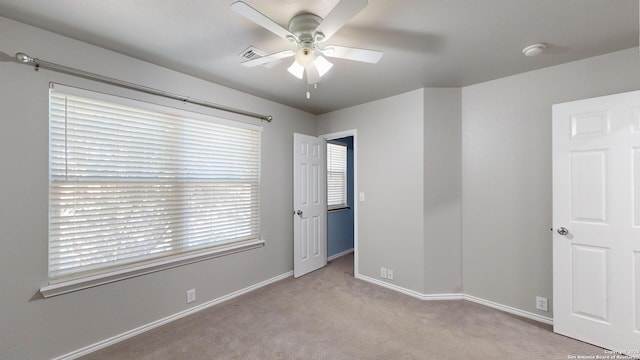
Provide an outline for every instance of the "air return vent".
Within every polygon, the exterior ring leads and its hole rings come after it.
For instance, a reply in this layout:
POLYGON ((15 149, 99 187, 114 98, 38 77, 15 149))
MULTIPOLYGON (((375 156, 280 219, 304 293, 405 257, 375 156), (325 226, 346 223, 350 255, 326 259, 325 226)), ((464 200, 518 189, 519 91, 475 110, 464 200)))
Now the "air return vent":
MULTIPOLYGON (((240 61, 246 61, 258 58, 267 55, 267 53, 253 46, 250 46, 244 50, 240 53, 237 55, 243 59, 240 61)), ((276 62, 272 62, 262 65, 262 66, 266 68, 270 68, 279 63, 281 62, 279 61, 274 61, 276 62)))

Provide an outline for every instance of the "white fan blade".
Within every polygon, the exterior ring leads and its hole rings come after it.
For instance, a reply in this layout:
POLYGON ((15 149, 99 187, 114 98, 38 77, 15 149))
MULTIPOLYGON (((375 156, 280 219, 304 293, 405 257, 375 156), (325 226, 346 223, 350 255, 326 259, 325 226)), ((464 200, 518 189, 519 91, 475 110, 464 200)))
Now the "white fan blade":
POLYGON ((373 50, 363 49, 340 46, 335 46, 331 45, 324 48, 325 49, 319 49, 321 53, 329 57, 339 58, 363 62, 372 63, 377 63, 381 58, 384 52, 373 50))
POLYGON ((231 4, 231 9, 237 13, 283 38, 292 41, 289 39, 297 39, 295 35, 252 7, 245 3, 241 1, 237 1, 231 4))
POLYGON ((241 65, 248 67, 252 67, 266 64, 272 62, 277 61, 284 58, 290 57, 295 55, 295 51, 286 50, 288 51, 284 51, 272 54, 242 62, 241 65))
POLYGON ((315 31, 317 33, 321 33, 325 36, 321 39, 317 39, 320 41, 324 41, 328 39, 332 36, 348 22, 352 18, 367 6, 368 0, 341 0, 321 22, 315 31))
POLYGON ((308 84, 311 85, 319 82, 320 80, 320 76, 317 67, 313 63, 305 67, 307 79, 308 84))

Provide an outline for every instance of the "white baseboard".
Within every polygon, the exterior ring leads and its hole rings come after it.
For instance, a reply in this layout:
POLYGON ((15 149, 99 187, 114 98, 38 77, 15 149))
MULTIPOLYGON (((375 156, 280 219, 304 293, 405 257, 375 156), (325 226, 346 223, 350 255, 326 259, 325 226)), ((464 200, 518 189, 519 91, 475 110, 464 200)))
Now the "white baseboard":
POLYGON ((333 255, 332 255, 327 258, 327 261, 331 261, 338 258, 351 253, 355 250, 352 248, 333 255))
POLYGON ((533 320, 547 324, 553 325, 553 319, 549 317, 539 315, 534 313, 498 303, 488 300, 465 294, 464 297, 465 300, 480 304, 486 306, 509 313, 533 320))
POLYGON ((367 276, 359 274, 358 273, 355 277, 362 280, 396 291, 422 300, 461 300, 464 298, 464 294, 424 294, 408 289, 389 283, 367 276))
POLYGON ((176 320, 221 303, 232 299, 239 296, 270 284, 293 276, 293 270, 285 273, 231 293, 212 300, 158 320, 131 330, 104 340, 55 358, 52 360, 68 360, 75 359, 132 337, 157 327, 176 320))
POLYGON ((420 299, 425 301, 438 300, 465 300, 476 303, 499 310, 519 316, 547 324, 553 325, 553 318, 542 316, 537 314, 498 303, 492 301, 461 293, 446 294, 424 294, 389 283, 368 276, 357 274, 355 277, 362 280, 420 299))
POLYGON ((422 300, 422 294, 418 292, 408 289, 392 284, 385 282, 379 280, 371 277, 360 274, 355 274, 355 278, 387 288, 422 300))

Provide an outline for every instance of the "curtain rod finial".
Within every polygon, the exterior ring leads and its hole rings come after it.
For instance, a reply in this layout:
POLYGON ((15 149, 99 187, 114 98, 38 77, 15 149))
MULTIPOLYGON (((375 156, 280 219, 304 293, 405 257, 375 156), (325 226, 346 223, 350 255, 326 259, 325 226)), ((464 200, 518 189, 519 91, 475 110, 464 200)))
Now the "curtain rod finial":
POLYGON ((28 63, 33 61, 33 58, 32 58, 26 54, 21 52, 20 52, 16 54, 15 57, 19 62, 24 63, 28 63))

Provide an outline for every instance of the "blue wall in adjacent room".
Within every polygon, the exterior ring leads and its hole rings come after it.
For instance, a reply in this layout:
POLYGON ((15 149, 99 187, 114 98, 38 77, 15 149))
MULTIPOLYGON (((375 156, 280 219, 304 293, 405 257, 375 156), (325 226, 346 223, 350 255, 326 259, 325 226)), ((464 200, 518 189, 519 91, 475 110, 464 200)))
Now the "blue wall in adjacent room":
POLYGON ((329 257, 347 250, 353 249, 354 245, 354 183, 353 179, 354 169, 353 142, 353 137, 351 136, 332 140, 347 144, 347 200, 349 207, 348 209, 331 211, 328 213, 327 222, 327 239, 328 244, 327 251, 327 256, 329 257))

